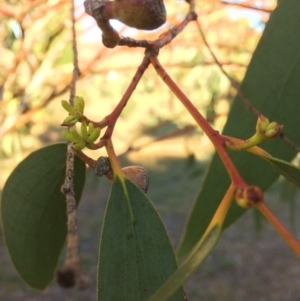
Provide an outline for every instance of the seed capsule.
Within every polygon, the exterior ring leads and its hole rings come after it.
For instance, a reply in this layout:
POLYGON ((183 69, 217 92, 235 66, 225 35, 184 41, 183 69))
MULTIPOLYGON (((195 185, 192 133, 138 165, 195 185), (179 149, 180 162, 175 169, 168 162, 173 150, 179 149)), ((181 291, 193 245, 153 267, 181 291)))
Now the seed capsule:
POLYGON ((129 26, 139 29, 147 30, 151 30, 155 29, 159 27, 166 22, 166 12, 164 4, 162 0, 117 0, 113 1, 103 0, 85 0, 84 4, 86 13, 92 16, 97 20, 102 22, 111 19, 116 19, 129 26))
POLYGON ((122 168, 122 170, 125 176, 132 181, 138 186, 146 193, 148 189, 149 182, 149 178, 147 173, 145 169, 143 167, 139 166, 129 166, 122 168))
MULTIPOLYGON (((148 189, 149 182, 149 178, 147 173, 145 169, 143 167, 139 166, 129 166, 122 168, 122 171, 125 177, 126 177, 132 181, 146 193, 148 189)), ((114 176, 113 171, 110 164, 109 158, 101 156, 98 159, 94 164, 93 168, 95 172, 96 175, 101 176, 105 175, 107 177, 111 180, 113 180, 114 176)))
POLYGON ((256 207, 263 202, 263 194, 260 188, 256 186, 249 186, 245 188, 239 188, 236 192, 235 198, 238 205, 243 208, 246 209, 254 207, 256 207))

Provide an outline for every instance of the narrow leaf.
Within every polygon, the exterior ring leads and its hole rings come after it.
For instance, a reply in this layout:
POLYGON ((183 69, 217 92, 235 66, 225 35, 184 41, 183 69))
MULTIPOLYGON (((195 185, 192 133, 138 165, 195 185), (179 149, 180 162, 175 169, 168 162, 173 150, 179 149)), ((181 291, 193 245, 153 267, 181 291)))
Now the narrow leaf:
MULTIPOLYGON (((66 144, 56 144, 41 149, 32 153, 19 164, 14 170, 8 179, 4 187, 1 206, 5 240, 13 263, 20 275, 27 284, 37 289, 43 289, 51 282, 58 259, 66 237, 66 222, 67 224, 65 199, 60 190, 64 178, 66 163, 66 153, 67 149, 66 144)), ((85 178, 85 166, 79 158, 75 158, 75 176, 74 180, 76 197, 77 201, 80 199, 84 184, 85 178)))
POLYGON ((282 175, 289 181, 295 185, 296 187, 300 188, 300 168, 290 163, 280 159, 272 157, 273 156, 267 157, 262 157, 267 161, 282 175))
POLYGON ((209 254, 217 242, 221 232, 221 228, 218 224, 212 228, 208 234, 204 236, 194 248, 191 253, 176 272, 174 272, 171 276, 151 297, 148 301, 164 301, 168 300, 185 281, 189 278, 205 259, 209 254))
MULTIPOLYGON (((137 186, 127 179, 116 177, 113 184, 106 210, 101 239, 100 246, 98 277, 98 301, 140 301, 147 300, 164 282, 177 268, 176 258, 165 228, 157 212, 148 198, 137 186)), ((184 301, 184 295, 183 289, 178 287, 176 293, 169 301, 184 301)))
MULTIPOLYGON (((292 141, 299 145, 300 141, 299 115, 300 109, 300 91, 299 87, 300 69, 300 41, 298 37, 300 30, 299 14, 300 0, 290 0, 288 1, 278 1, 278 6, 271 15, 266 27, 252 58, 241 86, 241 90, 256 108, 269 119, 285 125, 284 132, 292 141)), ((187 223, 184 236, 180 245, 178 253, 181 257, 188 253, 202 236, 220 201, 230 183, 227 173, 217 154, 213 159, 201 190, 196 198, 187 223)), ((265 190, 271 186, 279 176, 268 164, 249 154, 243 153, 231 153, 233 161, 240 173, 249 184, 256 185, 265 190)), ((233 104, 224 130, 224 134, 242 139, 246 139, 252 136, 255 129, 256 116, 247 110, 242 100, 237 96, 233 104)), ((275 139, 264 144, 266 150, 286 161, 291 161, 297 152, 280 139, 275 139)), ((228 226, 243 214, 244 210, 233 204, 225 222, 224 228, 228 226)))

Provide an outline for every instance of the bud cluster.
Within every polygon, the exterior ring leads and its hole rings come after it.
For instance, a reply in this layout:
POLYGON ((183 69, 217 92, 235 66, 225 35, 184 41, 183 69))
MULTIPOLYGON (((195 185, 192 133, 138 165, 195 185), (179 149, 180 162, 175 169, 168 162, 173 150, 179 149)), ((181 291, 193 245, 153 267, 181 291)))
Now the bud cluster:
POLYGON ((94 126, 94 124, 90 122, 86 123, 85 121, 86 119, 83 114, 85 105, 84 98, 76 96, 74 100, 74 107, 68 102, 64 100, 61 103, 64 109, 69 112, 69 116, 65 119, 62 125, 72 126, 76 124, 76 123, 81 121, 80 132, 74 127, 70 127, 69 130, 63 130, 62 133, 63 137, 70 142, 74 142, 73 148, 76 150, 81 150, 86 147, 94 150, 94 143, 99 137, 101 132, 100 128, 94 126))

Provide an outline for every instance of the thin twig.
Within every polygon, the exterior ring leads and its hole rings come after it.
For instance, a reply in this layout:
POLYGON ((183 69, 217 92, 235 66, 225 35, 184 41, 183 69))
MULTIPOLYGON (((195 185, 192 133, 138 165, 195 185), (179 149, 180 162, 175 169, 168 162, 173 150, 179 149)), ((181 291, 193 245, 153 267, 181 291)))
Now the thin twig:
POLYGON ((257 7, 244 4, 240 3, 236 3, 223 1, 220 1, 220 3, 226 5, 237 6, 244 9, 248 9, 255 10, 266 13, 270 13, 274 10, 270 9, 262 8, 257 7))
POLYGON ((259 205, 257 209, 261 212, 268 221, 276 230, 285 241, 295 253, 299 258, 300 256, 300 242, 295 239, 291 234, 277 218, 264 203, 260 205, 259 205))
MULTIPOLYGON (((149 57, 145 56, 142 62, 138 68, 130 84, 119 103, 118 104, 111 114, 105 117, 104 120, 106 120, 107 124, 107 129, 105 133, 98 144, 96 144, 98 148, 103 147, 106 143, 106 142, 112 135, 112 133, 118 118, 122 112, 132 94, 143 75, 145 71, 148 67, 150 63, 149 57)), ((103 125, 103 121, 100 121, 99 125, 103 125)))
MULTIPOLYGON (((76 285, 78 288, 83 289, 87 287, 88 282, 85 274, 81 267, 80 261, 77 222, 77 212, 74 188, 74 153, 72 147, 72 143, 68 143, 67 151, 66 170, 65 180, 61 188, 62 193, 65 195, 67 207, 67 248, 65 261, 63 266, 56 271, 57 281, 61 286, 68 287, 76 285)), ((74 66, 71 84, 70 85, 70 95, 69 102, 73 106, 76 93, 76 81, 80 74, 78 64, 78 54, 76 36, 75 22, 76 22, 74 14, 75 10, 73 1, 71 1, 72 29, 73 50, 74 60, 73 62, 74 66)))
POLYGON ((204 43, 209 51, 215 62, 219 67, 223 74, 227 77, 231 84, 235 89, 240 97, 244 103, 247 109, 252 112, 258 116, 261 115, 260 111, 255 108, 250 101, 245 95, 244 93, 234 79, 227 73, 218 59, 211 48, 207 40, 200 24, 199 20, 197 20, 196 23, 204 43))
MULTIPOLYGON (((225 70, 220 62, 214 53, 206 39, 205 35, 200 24, 199 20, 196 21, 200 33, 205 44, 215 62, 226 77, 227 77, 231 84, 237 92, 237 93, 240 97, 248 110, 253 112, 257 116, 261 115, 261 112, 253 106, 250 100, 246 97, 244 93, 234 79, 230 77, 230 76, 225 70)), ((298 152, 300 152, 300 146, 299 146, 291 140, 283 133, 282 133, 278 136, 282 139, 289 145, 298 152)))
POLYGON ((132 38, 126 37, 121 37, 120 42, 119 40, 118 46, 137 47, 145 48, 149 48, 154 47, 155 44, 158 49, 163 47, 167 44, 171 42, 190 22, 196 20, 198 15, 194 12, 189 12, 183 21, 179 24, 174 26, 174 27, 160 35, 158 39, 153 41, 145 40, 136 40, 132 38))
POLYGON ((282 139, 290 146, 298 152, 300 152, 300 146, 299 146, 285 135, 286 134, 282 133, 278 136, 282 139))
POLYGON ((203 131, 206 134, 213 144, 221 159, 231 179, 233 184, 237 187, 243 187, 247 186, 247 185, 236 168, 226 151, 224 145, 225 141, 223 136, 219 134, 216 130, 214 130, 188 98, 176 84, 167 73, 160 63, 156 56, 151 56, 150 58, 151 62, 155 69, 157 73, 165 83, 181 102, 203 131))

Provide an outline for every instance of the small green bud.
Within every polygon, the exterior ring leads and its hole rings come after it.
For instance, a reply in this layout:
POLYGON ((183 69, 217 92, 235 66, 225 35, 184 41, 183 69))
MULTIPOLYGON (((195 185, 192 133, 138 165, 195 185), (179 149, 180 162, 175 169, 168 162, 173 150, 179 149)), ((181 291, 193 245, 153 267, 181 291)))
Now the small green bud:
POLYGON ((68 112, 72 115, 74 115, 75 111, 75 109, 68 101, 64 100, 62 100, 61 103, 62 107, 68 112))
POLYGON ((75 150, 80 151, 85 148, 86 144, 87 143, 83 141, 81 142, 75 143, 73 146, 73 147, 75 150))
POLYGON ((96 128, 88 137, 86 140, 87 143, 91 143, 96 141, 99 138, 101 130, 99 129, 101 128, 96 128))
POLYGON ((85 105, 85 102, 83 98, 78 96, 76 96, 74 100, 74 107, 76 111, 78 111, 83 114, 85 105))
POLYGON ((69 117, 66 117, 62 124, 63 125, 73 125, 77 123, 78 121, 78 120, 75 116, 71 115, 67 116, 69 117))
POLYGON ((95 129, 95 128, 93 124, 93 123, 90 122, 88 126, 88 135, 90 135, 95 129))
POLYGON ((264 133, 264 137, 267 139, 271 139, 277 137, 282 131, 283 125, 280 125, 276 122, 271 122, 267 128, 264 133))
POLYGON ((88 136, 87 127, 86 123, 82 122, 81 125, 81 134, 84 140, 86 140, 88 136))
POLYGON ((80 133, 78 133, 76 128, 74 127, 73 127, 69 129, 69 131, 73 137, 75 140, 76 138, 76 142, 80 142, 84 141, 83 137, 78 134, 80 133))
POLYGON ((261 114, 258 118, 257 124, 256 127, 256 133, 260 135, 262 139, 270 139, 274 138, 280 134, 282 130, 283 126, 284 125, 279 125, 278 123, 273 121, 273 122, 270 123, 268 119, 262 115, 261 114))
POLYGON ((76 111, 75 113, 75 117, 80 121, 83 117, 83 115, 80 111, 76 111))
POLYGON ((72 134, 68 131, 67 130, 63 130, 62 133, 62 135, 67 141, 72 142, 76 142, 74 143, 78 142, 78 140, 74 138, 72 134))
POLYGON ((262 132, 266 129, 269 124, 269 120, 264 116, 263 115, 259 115, 258 118, 256 126, 256 131, 261 133, 262 132))

